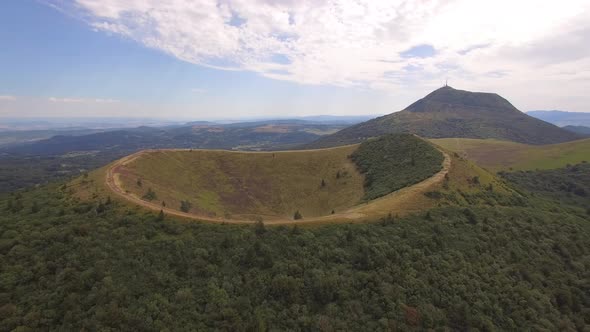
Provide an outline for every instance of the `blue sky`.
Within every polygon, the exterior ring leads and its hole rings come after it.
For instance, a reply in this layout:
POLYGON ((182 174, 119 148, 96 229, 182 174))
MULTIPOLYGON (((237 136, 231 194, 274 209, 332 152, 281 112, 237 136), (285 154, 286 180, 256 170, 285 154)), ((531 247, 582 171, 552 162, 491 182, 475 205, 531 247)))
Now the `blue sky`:
MULTIPOLYGON (((394 8, 386 1, 367 2, 364 7, 349 1, 296 2, 238 1, 178 1, 171 7, 164 1, 83 0, 63 1, 6 0, 0 4, 0 117, 97 116, 139 116, 198 119, 326 114, 383 114, 399 110, 443 83, 447 77, 456 88, 500 92, 523 110, 553 108, 581 111, 587 106, 590 50, 578 46, 590 34, 572 35, 571 31, 587 31, 588 13, 583 1, 569 11, 550 8, 528 21, 534 28, 512 26, 510 31, 491 30, 484 24, 471 26, 472 32, 464 31, 458 26, 448 26, 448 37, 440 38, 437 27, 447 27, 440 18, 456 21, 457 12, 474 10, 468 2, 450 1, 455 7, 428 5, 428 0, 419 7, 405 8, 413 1, 405 1, 403 8, 394 8), (545 45, 552 42, 569 54, 574 46, 578 57, 566 56, 545 45), (542 90, 547 83, 557 85, 550 94, 542 90), (541 73, 538 68, 541 61, 548 63, 541 73), (387 16, 389 10, 397 16, 387 16)), ((503 10, 501 0, 495 10, 503 10)))

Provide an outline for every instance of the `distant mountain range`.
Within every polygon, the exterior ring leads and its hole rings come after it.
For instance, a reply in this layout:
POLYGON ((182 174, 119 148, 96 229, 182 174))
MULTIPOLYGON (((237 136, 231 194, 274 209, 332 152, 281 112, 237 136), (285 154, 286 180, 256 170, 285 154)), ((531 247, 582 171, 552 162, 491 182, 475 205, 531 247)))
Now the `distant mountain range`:
POLYGON ((544 110, 540 110, 536 111, 530 111, 526 114, 561 127, 568 126, 583 126, 590 127, 590 112, 570 112, 554 110, 545 111, 544 110))
POLYGON ((454 137, 461 138, 492 138, 530 144, 547 144, 564 142, 579 139, 578 135, 523 113, 517 109, 509 102, 497 94, 473 92, 458 90, 446 86, 436 90, 412 104, 402 111, 393 113, 346 128, 334 134, 322 137, 315 142, 305 146, 309 148, 327 147, 360 142, 368 138, 390 133, 413 133, 423 137, 434 138, 454 137))
MULTIPOLYGON (((316 123, 303 120, 270 120, 254 122, 221 124, 202 121, 189 123, 189 125, 154 128, 145 126, 131 129, 122 129, 91 133, 87 135, 74 135, 70 132, 44 139, 38 139, 32 142, 14 143, 8 146, 0 147, 0 156, 58 156, 69 153, 76 152, 92 151, 105 152, 109 151, 121 155, 143 149, 160 148, 190 148, 256 150, 285 149, 298 145, 311 142, 324 135, 333 133, 347 126, 346 124, 332 124, 316 123)), ((25 133, 15 132, 14 135, 25 133)), ((7 136, 6 140, 13 137, 7 136)))

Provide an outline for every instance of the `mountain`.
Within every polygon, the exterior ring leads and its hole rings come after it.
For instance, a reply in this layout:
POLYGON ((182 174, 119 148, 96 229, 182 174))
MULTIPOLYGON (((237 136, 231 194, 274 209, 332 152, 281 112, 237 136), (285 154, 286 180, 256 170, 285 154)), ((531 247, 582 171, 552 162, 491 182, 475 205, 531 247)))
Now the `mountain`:
POLYGON ((359 142, 367 138, 378 136, 389 133, 413 133, 423 137, 434 138, 456 137, 465 138, 493 138, 531 144, 547 144, 564 142, 581 138, 576 134, 572 133, 551 124, 527 115, 521 112, 505 99, 496 94, 464 91, 446 86, 436 90, 412 104, 402 111, 380 117, 349 127, 331 135, 325 136, 305 147, 312 148, 326 147, 359 142))
POLYGON ((575 126, 586 126, 590 127, 590 112, 571 112, 555 110, 540 110, 536 111, 530 111, 526 114, 561 127, 570 125, 575 126))
POLYGON ((566 125, 568 126, 561 127, 564 129, 582 136, 590 136, 590 127, 586 126, 566 125))

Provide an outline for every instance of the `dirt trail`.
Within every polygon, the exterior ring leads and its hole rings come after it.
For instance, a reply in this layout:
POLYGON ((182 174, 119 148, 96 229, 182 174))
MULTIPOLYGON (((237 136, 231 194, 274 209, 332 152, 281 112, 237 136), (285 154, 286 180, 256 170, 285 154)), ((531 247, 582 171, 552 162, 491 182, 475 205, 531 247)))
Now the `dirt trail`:
MULTIPOLYGON (((307 218, 295 221, 287 218, 264 219, 264 223, 277 225, 284 224, 308 224, 341 223, 363 221, 371 218, 376 219, 385 216, 390 213, 404 212, 408 204, 417 198, 421 198, 429 189, 443 181, 451 166, 451 160, 446 152, 442 151, 444 158, 441 170, 431 177, 411 186, 399 190, 369 202, 352 207, 345 211, 325 216, 307 218)), ((160 150, 143 150, 123 158, 113 163, 106 171, 106 186, 116 194, 130 202, 155 211, 163 210, 167 214, 195 220, 217 223, 248 224, 255 223, 255 221, 246 220, 228 219, 220 217, 212 217, 188 213, 164 207, 154 203, 148 202, 133 194, 125 191, 121 186, 118 170, 145 154, 160 150)), ((187 151, 187 149, 168 149, 165 151, 187 151)), ((297 150, 293 152, 302 152, 305 150, 297 150)))

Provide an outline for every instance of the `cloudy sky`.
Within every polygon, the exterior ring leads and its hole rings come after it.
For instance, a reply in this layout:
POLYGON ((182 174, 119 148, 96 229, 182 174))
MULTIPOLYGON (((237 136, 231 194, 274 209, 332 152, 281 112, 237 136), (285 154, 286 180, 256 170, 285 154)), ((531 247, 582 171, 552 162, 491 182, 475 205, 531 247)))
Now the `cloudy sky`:
POLYGON ((590 112, 590 0, 547 1, 543 0, 455 0, 441 1, 419 0, 313 0, 21 0, 3 0, 0 7, 0 117, 94 116, 130 116, 198 119, 325 114, 384 114, 399 110, 443 84, 447 78, 453 87, 467 90, 496 92, 511 100, 520 110, 555 109, 590 112))

